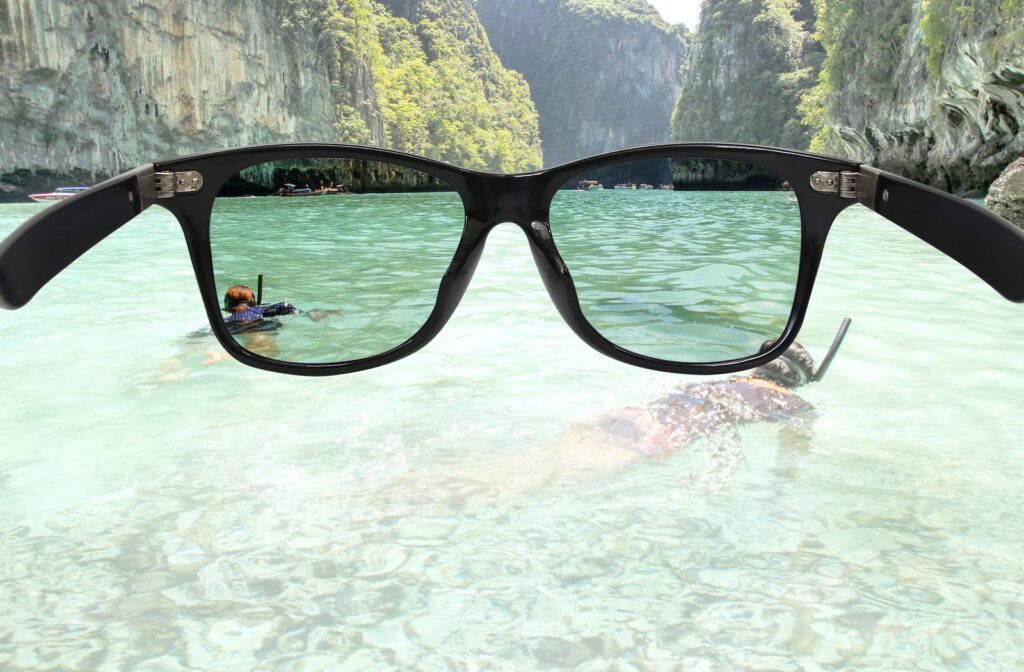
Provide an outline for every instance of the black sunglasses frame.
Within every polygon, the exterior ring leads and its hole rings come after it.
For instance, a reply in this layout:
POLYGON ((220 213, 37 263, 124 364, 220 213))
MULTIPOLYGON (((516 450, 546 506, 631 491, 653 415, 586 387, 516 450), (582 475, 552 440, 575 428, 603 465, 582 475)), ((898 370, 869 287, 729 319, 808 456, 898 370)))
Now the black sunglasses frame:
POLYGON ((562 317, 580 338, 599 352, 627 364, 670 373, 704 375, 734 373, 764 365, 784 353, 797 337, 806 313, 828 233, 838 214, 858 201, 960 262, 1011 301, 1024 303, 1024 233, 1004 219, 969 202, 912 181, 847 160, 782 149, 748 145, 691 143, 656 145, 618 151, 527 174, 502 175, 467 170, 425 158, 379 148, 325 143, 257 146, 210 152, 149 164, 110 179, 35 215, 0 244, 0 307, 15 309, 27 303, 46 283, 85 252, 150 206, 158 203, 176 216, 183 230, 208 318, 217 339, 237 361, 276 373, 314 376, 345 374, 375 368, 409 356, 427 345, 450 319, 469 285, 490 231, 500 223, 513 222, 524 231, 546 289, 562 317), (464 230, 453 259, 441 281, 434 309, 420 330, 399 346, 377 356, 335 364, 290 363, 263 357, 244 349, 227 330, 214 280, 209 221, 220 188, 241 170, 265 162, 308 158, 329 158, 387 162, 426 173, 444 181, 460 195, 465 208, 464 230), (559 189, 586 173, 624 162, 661 159, 714 159, 740 162, 768 169, 790 184, 799 202, 802 232, 800 267, 792 312, 783 333, 770 349, 747 358, 721 363, 679 363, 638 355, 613 344, 596 331, 582 313, 570 272, 559 254, 550 227, 550 205, 559 189))

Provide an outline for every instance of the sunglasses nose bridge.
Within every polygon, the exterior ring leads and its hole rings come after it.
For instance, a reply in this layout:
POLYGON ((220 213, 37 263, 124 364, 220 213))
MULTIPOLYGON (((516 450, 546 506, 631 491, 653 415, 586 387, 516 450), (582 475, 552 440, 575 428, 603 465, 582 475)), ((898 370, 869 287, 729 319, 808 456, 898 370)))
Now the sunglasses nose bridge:
POLYGON ((575 332, 579 323, 579 305, 575 287, 568 269, 555 245, 551 231, 549 222, 545 220, 535 220, 524 226, 535 263, 544 285, 557 310, 575 332))
POLYGON ((468 189, 464 197, 467 216, 488 229, 501 223, 510 222, 522 226, 537 218, 537 212, 541 209, 539 188, 543 187, 534 175, 473 175, 468 182, 468 189))
MULTIPOLYGON (((577 321, 578 303, 571 276, 555 245, 548 219, 544 175, 519 175, 487 176, 472 185, 471 196, 467 201, 467 228, 464 243, 477 254, 473 261, 477 261, 490 231, 500 224, 511 223, 523 230, 529 243, 532 255, 548 293, 561 315, 572 325, 577 321)), ((475 269, 475 263, 466 265, 475 269)))

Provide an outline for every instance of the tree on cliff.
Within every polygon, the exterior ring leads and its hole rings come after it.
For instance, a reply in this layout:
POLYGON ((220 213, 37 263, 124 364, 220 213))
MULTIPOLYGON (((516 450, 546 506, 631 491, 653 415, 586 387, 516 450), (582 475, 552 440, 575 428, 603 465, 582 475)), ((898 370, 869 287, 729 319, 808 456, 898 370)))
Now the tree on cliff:
POLYGON ((810 15, 809 3, 794 0, 704 0, 699 30, 685 69, 685 81, 672 121, 672 135, 675 140, 745 142, 805 149, 810 140, 810 133, 800 122, 797 108, 801 95, 815 81, 822 54, 811 33, 811 28, 795 17, 810 15))

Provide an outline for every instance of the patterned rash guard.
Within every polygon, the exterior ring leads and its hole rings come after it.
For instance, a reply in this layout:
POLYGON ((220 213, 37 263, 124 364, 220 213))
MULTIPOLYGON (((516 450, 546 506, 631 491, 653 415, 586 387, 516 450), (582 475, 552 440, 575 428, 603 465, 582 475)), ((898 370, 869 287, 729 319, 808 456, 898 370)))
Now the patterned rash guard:
POLYGON ((275 304, 250 307, 243 311, 229 315, 225 320, 228 324, 244 322, 254 322, 265 318, 297 314, 302 312, 287 302, 280 302, 275 304))
POLYGON ((628 408, 607 419, 603 424, 605 429, 617 438, 627 442, 647 457, 664 456, 684 446, 691 441, 706 436, 724 425, 737 425, 760 421, 784 421, 812 414, 814 407, 794 394, 734 378, 726 380, 690 385, 679 392, 662 398, 648 408, 628 408))

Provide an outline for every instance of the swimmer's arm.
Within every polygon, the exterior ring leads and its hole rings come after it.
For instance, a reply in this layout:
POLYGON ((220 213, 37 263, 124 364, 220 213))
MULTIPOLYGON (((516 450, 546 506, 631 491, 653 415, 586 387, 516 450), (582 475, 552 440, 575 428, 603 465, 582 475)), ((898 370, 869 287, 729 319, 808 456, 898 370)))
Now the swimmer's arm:
POLYGON ((795 449, 807 452, 812 448, 814 433, 814 422, 819 414, 813 405, 793 393, 786 401, 787 408, 776 415, 765 418, 779 425, 778 436, 783 447, 790 449, 795 449))
POLYGON ((153 202, 154 165, 149 164, 108 180, 77 195, 52 205, 31 218, 0 243, 0 307, 14 309, 22 307, 49 281, 95 245, 132 219, 153 202))
POLYGON ((784 448, 804 452, 809 452, 813 448, 815 414, 793 417, 781 422, 778 431, 780 443, 784 448))
POLYGON ((287 315, 301 314, 302 311, 287 302, 282 302, 263 307, 261 309, 264 317, 273 317, 287 315))
POLYGON ((1024 303, 1024 231, 994 213, 968 201, 890 173, 861 165, 857 198, 861 203, 957 261, 1011 301, 1024 303))

